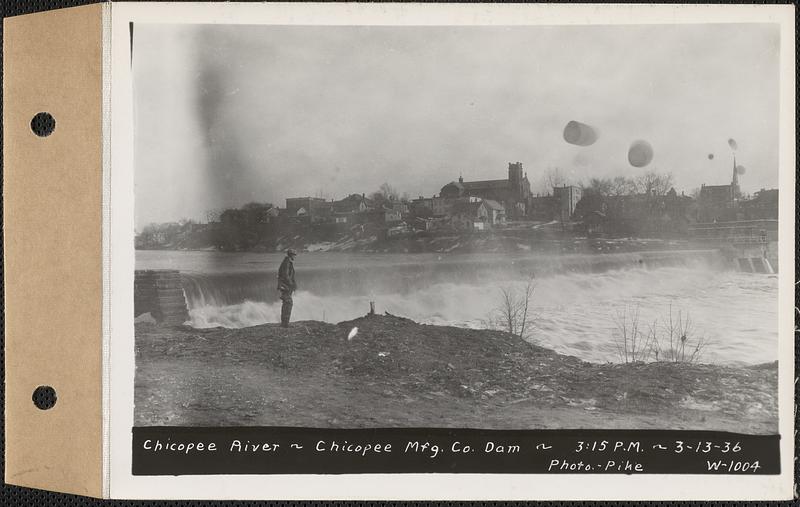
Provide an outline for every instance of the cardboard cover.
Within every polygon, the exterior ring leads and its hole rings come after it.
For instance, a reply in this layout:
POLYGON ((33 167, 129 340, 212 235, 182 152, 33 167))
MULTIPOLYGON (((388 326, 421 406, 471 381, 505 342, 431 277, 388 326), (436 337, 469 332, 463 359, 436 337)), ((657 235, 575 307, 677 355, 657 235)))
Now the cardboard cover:
MULTIPOLYGON (((4 102, 3 106, 4 160, 5 404, 5 481, 10 484, 95 497, 109 496, 108 457, 104 452, 104 427, 103 256, 103 197, 104 147, 104 99, 111 98, 104 86, 104 41, 110 40, 104 20, 112 7, 107 3, 37 13, 4 19, 4 102), (31 119, 39 112, 49 112, 57 121, 53 134, 39 138, 31 129, 31 119), (42 385, 54 387, 58 398, 54 407, 42 411, 33 404, 33 390, 42 385)), ((157 461, 142 452, 143 444, 132 447, 133 466, 116 466, 115 490, 156 497, 189 497, 206 494, 245 497, 274 492, 257 488, 287 480, 244 477, 249 475, 286 472, 265 461, 236 470, 219 461, 170 456, 173 461, 157 461), (181 473, 213 474, 230 473, 237 477, 210 480, 201 475, 172 481, 162 478, 176 475, 176 469, 181 473), (228 488, 194 489, 197 485, 214 485, 217 480, 228 488), (235 489, 230 484, 245 484, 247 488, 235 489), (120 489, 123 479, 132 479, 120 489)), ((330 491, 346 499, 344 480, 339 484, 317 475, 311 489, 302 477, 289 477, 286 488, 296 498, 330 491)), ((205 435, 225 432, 226 428, 187 428, 153 427, 133 429, 132 440, 173 431, 205 435)), ((492 478, 480 478, 490 492, 512 497, 523 492, 492 478)), ((778 452, 779 435, 768 437, 776 458, 788 459, 778 452)), ((367 478, 355 483, 361 495, 371 490, 363 486, 375 480, 367 478)), ((287 19, 272 12, 260 17, 261 22, 287 19)), ((775 474, 787 461, 775 462, 765 473, 775 474)), ((196 5, 185 8, 203 11, 194 21, 219 11, 205 11, 196 5)), ((134 10, 120 5, 120 22, 134 10)), ((164 21, 155 16, 135 18, 143 22, 164 21)), ((435 488, 421 489, 419 495, 438 494, 435 488)), ((300 469, 294 473, 322 473, 317 469, 300 469)), ((269 432, 295 431, 291 428, 268 428, 269 432)), ((175 8, 172 20, 188 13, 175 8)), ((754 491, 753 495, 778 494, 774 491, 754 491)), ((475 459, 476 467, 487 467, 485 460, 475 459)), ((116 456, 132 450, 118 447, 116 456)), ((234 431, 260 431, 257 426, 234 431)), ((116 432, 131 430, 118 424, 116 432)), ((117 32, 129 36, 130 28, 117 32)), ((339 464, 332 473, 343 473, 339 464)), ((690 476, 689 482, 706 479, 690 476)), ((685 484, 677 483, 682 496, 685 484)), ((419 440, 432 433, 426 429, 419 440)), ((505 465, 516 463, 503 457, 505 465)))
POLYGON ((4 19, 4 96, 3 119, 4 141, 5 351, 5 481, 10 484, 92 496, 102 495, 102 220, 102 5, 98 4, 4 19), (40 385, 52 386, 58 395, 55 407, 40 411, 31 400, 34 389, 40 385), (49 112, 56 120, 55 130, 47 137, 38 137, 31 129, 31 119, 39 112, 49 112))

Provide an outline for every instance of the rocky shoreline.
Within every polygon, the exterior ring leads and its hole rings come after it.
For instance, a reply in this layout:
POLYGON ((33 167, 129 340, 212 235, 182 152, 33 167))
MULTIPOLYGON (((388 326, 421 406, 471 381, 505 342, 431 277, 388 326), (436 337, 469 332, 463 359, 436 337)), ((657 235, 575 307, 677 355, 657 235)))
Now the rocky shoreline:
POLYGON ((425 325, 391 315, 371 315, 335 325, 316 321, 296 322, 289 330, 270 324, 241 329, 173 327, 136 323, 135 421, 137 425, 234 426, 266 425, 329 427, 461 427, 506 429, 563 428, 600 428, 714 430, 767 434, 777 433, 777 362, 746 367, 660 362, 653 363, 607 364, 590 363, 531 344, 505 332, 425 325))

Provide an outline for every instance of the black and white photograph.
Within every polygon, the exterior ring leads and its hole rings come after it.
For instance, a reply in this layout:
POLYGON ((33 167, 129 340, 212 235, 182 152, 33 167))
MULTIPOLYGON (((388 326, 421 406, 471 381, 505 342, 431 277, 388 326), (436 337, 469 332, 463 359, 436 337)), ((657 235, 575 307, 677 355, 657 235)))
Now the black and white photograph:
POLYGON ((136 23, 130 25, 132 86, 135 241, 134 310, 135 342, 134 426, 148 427, 437 428, 497 430, 698 430, 778 435, 778 378, 779 182, 780 26, 768 23, 464 26, 136 23))

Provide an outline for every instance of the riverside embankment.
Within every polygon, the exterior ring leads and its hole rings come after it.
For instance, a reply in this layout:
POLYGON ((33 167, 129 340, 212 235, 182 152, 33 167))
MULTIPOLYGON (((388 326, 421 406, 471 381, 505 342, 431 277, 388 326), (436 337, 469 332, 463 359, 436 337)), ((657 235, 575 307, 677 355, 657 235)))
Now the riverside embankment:
POLYGON ((288 331, 270 323, 241 329, 168 327, 144 323, 136 324, 135 424, 140 425, 214 426, 261 425, 333 427, 461 427, 506 429, 554 428, 707 429, 767 434, 777 432, 777 363, 738 367, 679 363, 600 364, 588 362, 529 343, 504 332, 420 324, 400 317, 373 315, 335 324, 313 321, 296 322, 288 331))

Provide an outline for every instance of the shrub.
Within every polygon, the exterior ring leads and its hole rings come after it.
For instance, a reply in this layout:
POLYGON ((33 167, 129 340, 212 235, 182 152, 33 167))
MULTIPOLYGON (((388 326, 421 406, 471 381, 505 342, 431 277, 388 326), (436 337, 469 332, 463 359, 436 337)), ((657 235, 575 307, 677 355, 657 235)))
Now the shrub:
POLYGON ((639 308, 637 304, 635 309, 631 310, 627 306, 621 310, 618 310, 613 318, 616 328, 614 335, 614 341, 621 359, 625 363, 643 361, 649 358, 652 352, 655 339, 655 334, 652 330, 646 333, 640 328, 640 321, 639 308))
POLYGON ((670 303, 668 314, 665 317, 657 337, 654 330, 654 353, 656 361, 684 362, 693 363, 697 362, 707 345, 707 341, 704 335, 698 333, 688 311, 684 316, 680 309, 675 314, 670 303))
POLYGON ((633 311, 626 307, 618 311, 612 318, 616 327, 613 337, 621 362, 628 363, 649 360, 675 362, 696 363, 700 358, 708 343, 704 335, 698 333, 688 311, 685 315, 681 310, 674 312, 671 303, 668 311, 661 321, 657 318, 648 327, 647 331, 643 330, 641 325, 638 305, 633 311))
POLYGON ((532 276, 521 291, 511 287, 501 287, 500 292, 500 302, 489 314, 488 319, 484 321, 484 325, 490 328, 504 331, 523 339, 528 338, 531 333, 532 324, 534 320, 531 305, 535 287, 532 276))

